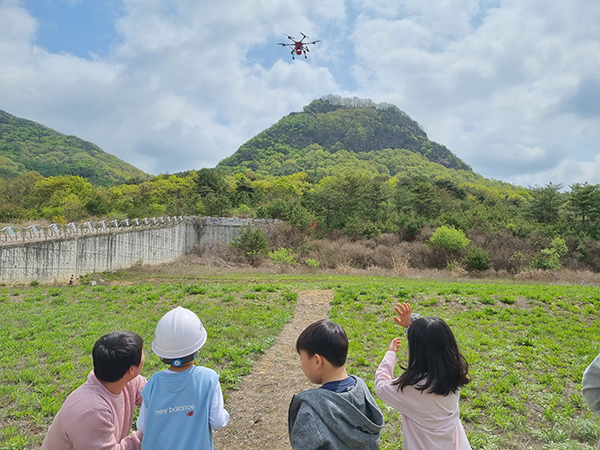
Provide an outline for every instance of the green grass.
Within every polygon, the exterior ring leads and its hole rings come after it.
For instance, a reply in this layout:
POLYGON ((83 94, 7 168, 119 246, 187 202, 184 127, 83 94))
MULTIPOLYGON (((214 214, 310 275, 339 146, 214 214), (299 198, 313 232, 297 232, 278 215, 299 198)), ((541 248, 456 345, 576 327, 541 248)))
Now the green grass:
MULTIPOLYGON (((225 390, 236 389, 240 378, 251 371, 254 360, 270 346, 286 322, 290 320, 300 289, 335 289, 330 317, 345 327, 350 339, 348 371, 363 377, 372 389, 374 373, 391 339, 402 333, 392 319, 394 303, 408 300, 416 313, 441 316, 450 324, 469 363, 473 381, 461 391, 461 416, 473 449, 593 449, 600 436, 600 421, 588 408, 581 395, 581 373, 600 351, 600 289, 591 287, 440 282, 392 278, 285 274, 225 274, 203 278, 152 274, 152 284, 143 273, 121 272, 113 275, 103 274, 103 278, 120 285, 51 287, 41 286, 0 287, 0 450, 38 449, 52 418, 68 394, 82 383, 92 367, 90 353, 96 338, 107 332, 122 328, 138 332, 144 339, 147 359, 143 374, 147 376, 164 367, 150 349, 154 328, 161 315, 179 304, 196 311, 210 334, 201 354, 203 364, 218 371, 225 390)), ((400 414, 380 402, 386 421, 382 439, 382 450, 401 450, 402 430, 400 414)))
POLYGON ((109 286, 31 287, 0 289, 0 450, 39 448, 48 426, 68 394, 84 382, 91 368, 91 350, 97 338, 108 332, 120 329, 135 331, 143 337, 147 359, 142 373, 147 377, 164 366, 153 353, 150 347, 156 323, 165 312, 178 305, 192 309, 199 315, 208 333, 208 340, 201 352, 202 364, 218 371, 224 389, 235 389, 242 376, 249 373, 256 358, 274 343, 275 337, 293 316, 295 298, 290 297, 289 288, 276 284, 157 284, 144 283, 128 286, 109 286))
MULTIPOLYGON (((350 342, 349 371, 365 378, 372 388, 373 375, 391 339, 403 335, 393 320, 393 306, 399 301, 409 301, 417 313, 441 317, 449 323, 469 364, 472 382, 461 390, 461 417, 473 449, 523 449, 594 448, 600 437, 599 422, 585 403, 581 394, 581 379, 583 371, 600 351, 600 325, 597 320, 600 310, 600 289, 587 287, 445 283, 412 281, 400 283, 371 283, 358 286, 347 285, 337 289, 330 318, 346 327, 350 342)), ((381 402, 387 423, 382 438, 382 449, 401 449, 401 419, 399 414, 381 402)), ((407 362, 406 343, 403 338, 404 351, 399 352, 401 361, 407 362)))

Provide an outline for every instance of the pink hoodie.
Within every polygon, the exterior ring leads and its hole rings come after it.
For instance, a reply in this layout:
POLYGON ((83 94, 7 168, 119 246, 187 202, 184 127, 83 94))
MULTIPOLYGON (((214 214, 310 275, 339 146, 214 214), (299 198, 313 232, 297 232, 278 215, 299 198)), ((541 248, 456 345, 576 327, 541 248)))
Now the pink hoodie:
POLYGON ((137 450, 141 448, 142 433, 138 430, 130 434, 135 405, 140 406, 142 401, 141 391, 147 381, 143 376, 138 376, 127 384, 120 394, 114 394, 107 390, 91 371, 88 377, 87 381, 68 396, 60 410, 55 417, 42 444, 41 450, 137 450))
POLYGON ((465 431, 460 421, 459 410, 459 392, 451 393, 447 396, 443 396, 420 391, 411 386, 407 386, 401 392, 397 386, 392 385, 396 356, 395 352, 388 350, 376 372, 375 379, 375 390, 378 397, 402 414, 403 434, 403 450, 471 450, 465 431))

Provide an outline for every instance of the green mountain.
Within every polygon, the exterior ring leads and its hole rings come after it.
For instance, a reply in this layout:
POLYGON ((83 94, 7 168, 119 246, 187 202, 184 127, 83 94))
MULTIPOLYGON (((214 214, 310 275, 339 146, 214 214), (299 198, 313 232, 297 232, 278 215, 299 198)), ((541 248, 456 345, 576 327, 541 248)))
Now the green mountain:
POLYGON ((241 146, 233 155, 221 161, 217 166, 229 173, 243 171, 249 169, 258 173, 282 176, 304 171, 318 179, 347 169, 386 173, 392 176, 404 171, 406 166, 438 164, 448 169, 472 172, 471 168, 444 146, 430 140, 419 124, 393 104, 376 104, 370 100, 346 99, 336 96, 326 96, 318 100, 314 100, 299 113, 294 112, 278 121, 275 125, 260 133, 241 146))
POLYGON ((0 110, 0 178, 13 178, 25 172, 36 171, 45 177, 63 175, 81 176, 88 179, 92 184, 108 186, 124 183, 132 178, 143 179, 148 177, 144 172, 110 154, 105 152, 98 146, 74 136, 68 136, 38 123, 17 117, 0 110))

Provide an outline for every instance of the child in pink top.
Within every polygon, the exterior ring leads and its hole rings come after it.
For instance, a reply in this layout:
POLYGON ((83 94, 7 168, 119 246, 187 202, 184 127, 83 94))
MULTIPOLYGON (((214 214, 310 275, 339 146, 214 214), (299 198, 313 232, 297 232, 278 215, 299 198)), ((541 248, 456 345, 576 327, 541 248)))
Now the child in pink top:
POLYGON ((147 380, 140 375, 145 359, 143 351, 143 342, 140 336, 131 332, 119 331, 104 335, 95 344, 92 352, 94 369, 88 376, 87 381, 68 396, 62 407, 55 417, 41 446, 41 450, 137 450, 141 448, 142 433, 137 431, 130 433, 135 407, 142 404, 141 392, 147 380))
POLYGON ((452 331, 444 321, 436 317, 424 317, 413 320, 410 304, 404 303, 394 307, 399 316, 393 317, 397 323, 407 329, 409 352, 408 366, 403 374, 394 380, 394 369, 396 362, 396 353, 399 349, 400 337, 392 340, 375 376, 375 391, 380 398, 402 414, 403 436, 403 450, 467 450, 471 449, 459 416, 459 388, 469 382, 467 362, 460 352, 452 331))

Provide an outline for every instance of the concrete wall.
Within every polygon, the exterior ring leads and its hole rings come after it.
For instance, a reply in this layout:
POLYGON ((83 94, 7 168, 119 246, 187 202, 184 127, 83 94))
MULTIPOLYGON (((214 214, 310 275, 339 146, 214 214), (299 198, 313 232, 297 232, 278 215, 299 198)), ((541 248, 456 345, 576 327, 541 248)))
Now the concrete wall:
POLYGON ((78 276, 93 272, 115 270, 130 267, 141 259, 145 263, 158 263, 171 261, 191 250, 197 241, 197 234, 192 221, 171 226, 121 231, 113 231, 106 233, 16 244, 0 244, 0 282, 28 282, 33 280, 46 282, 70 279, 71 275, 78 276))
POLYGON ((113 230, 109 232, 72 237, 22 243, 10 243, 0 245, 0 282, 12 283, 33 281, 46 282, 69 280, 72 275, 76 277, 93 272, 111 271, 130 267, 140 260, 145 264, 168 262, 190 252, 195 245, 200 244, 206 249, 219 242, 229 242, 238 235, 241 230, 249 225, 258 226, 267 229, 277 221, 230 218, 217 218, 203 217, 176 225, 119 231, 113 230))
POLYGON ((229 218, 223 218, 203 217, 197 219, 195 223, 198 236, 197 244, 201 246, 202 252, 208 250, 217 243, 222 242, 228 243, 238 236, 242 230, 249 226, 255 227, 260 226, 267 234, 271 226, 280 221, 268 219, 251 219, 229 218))

